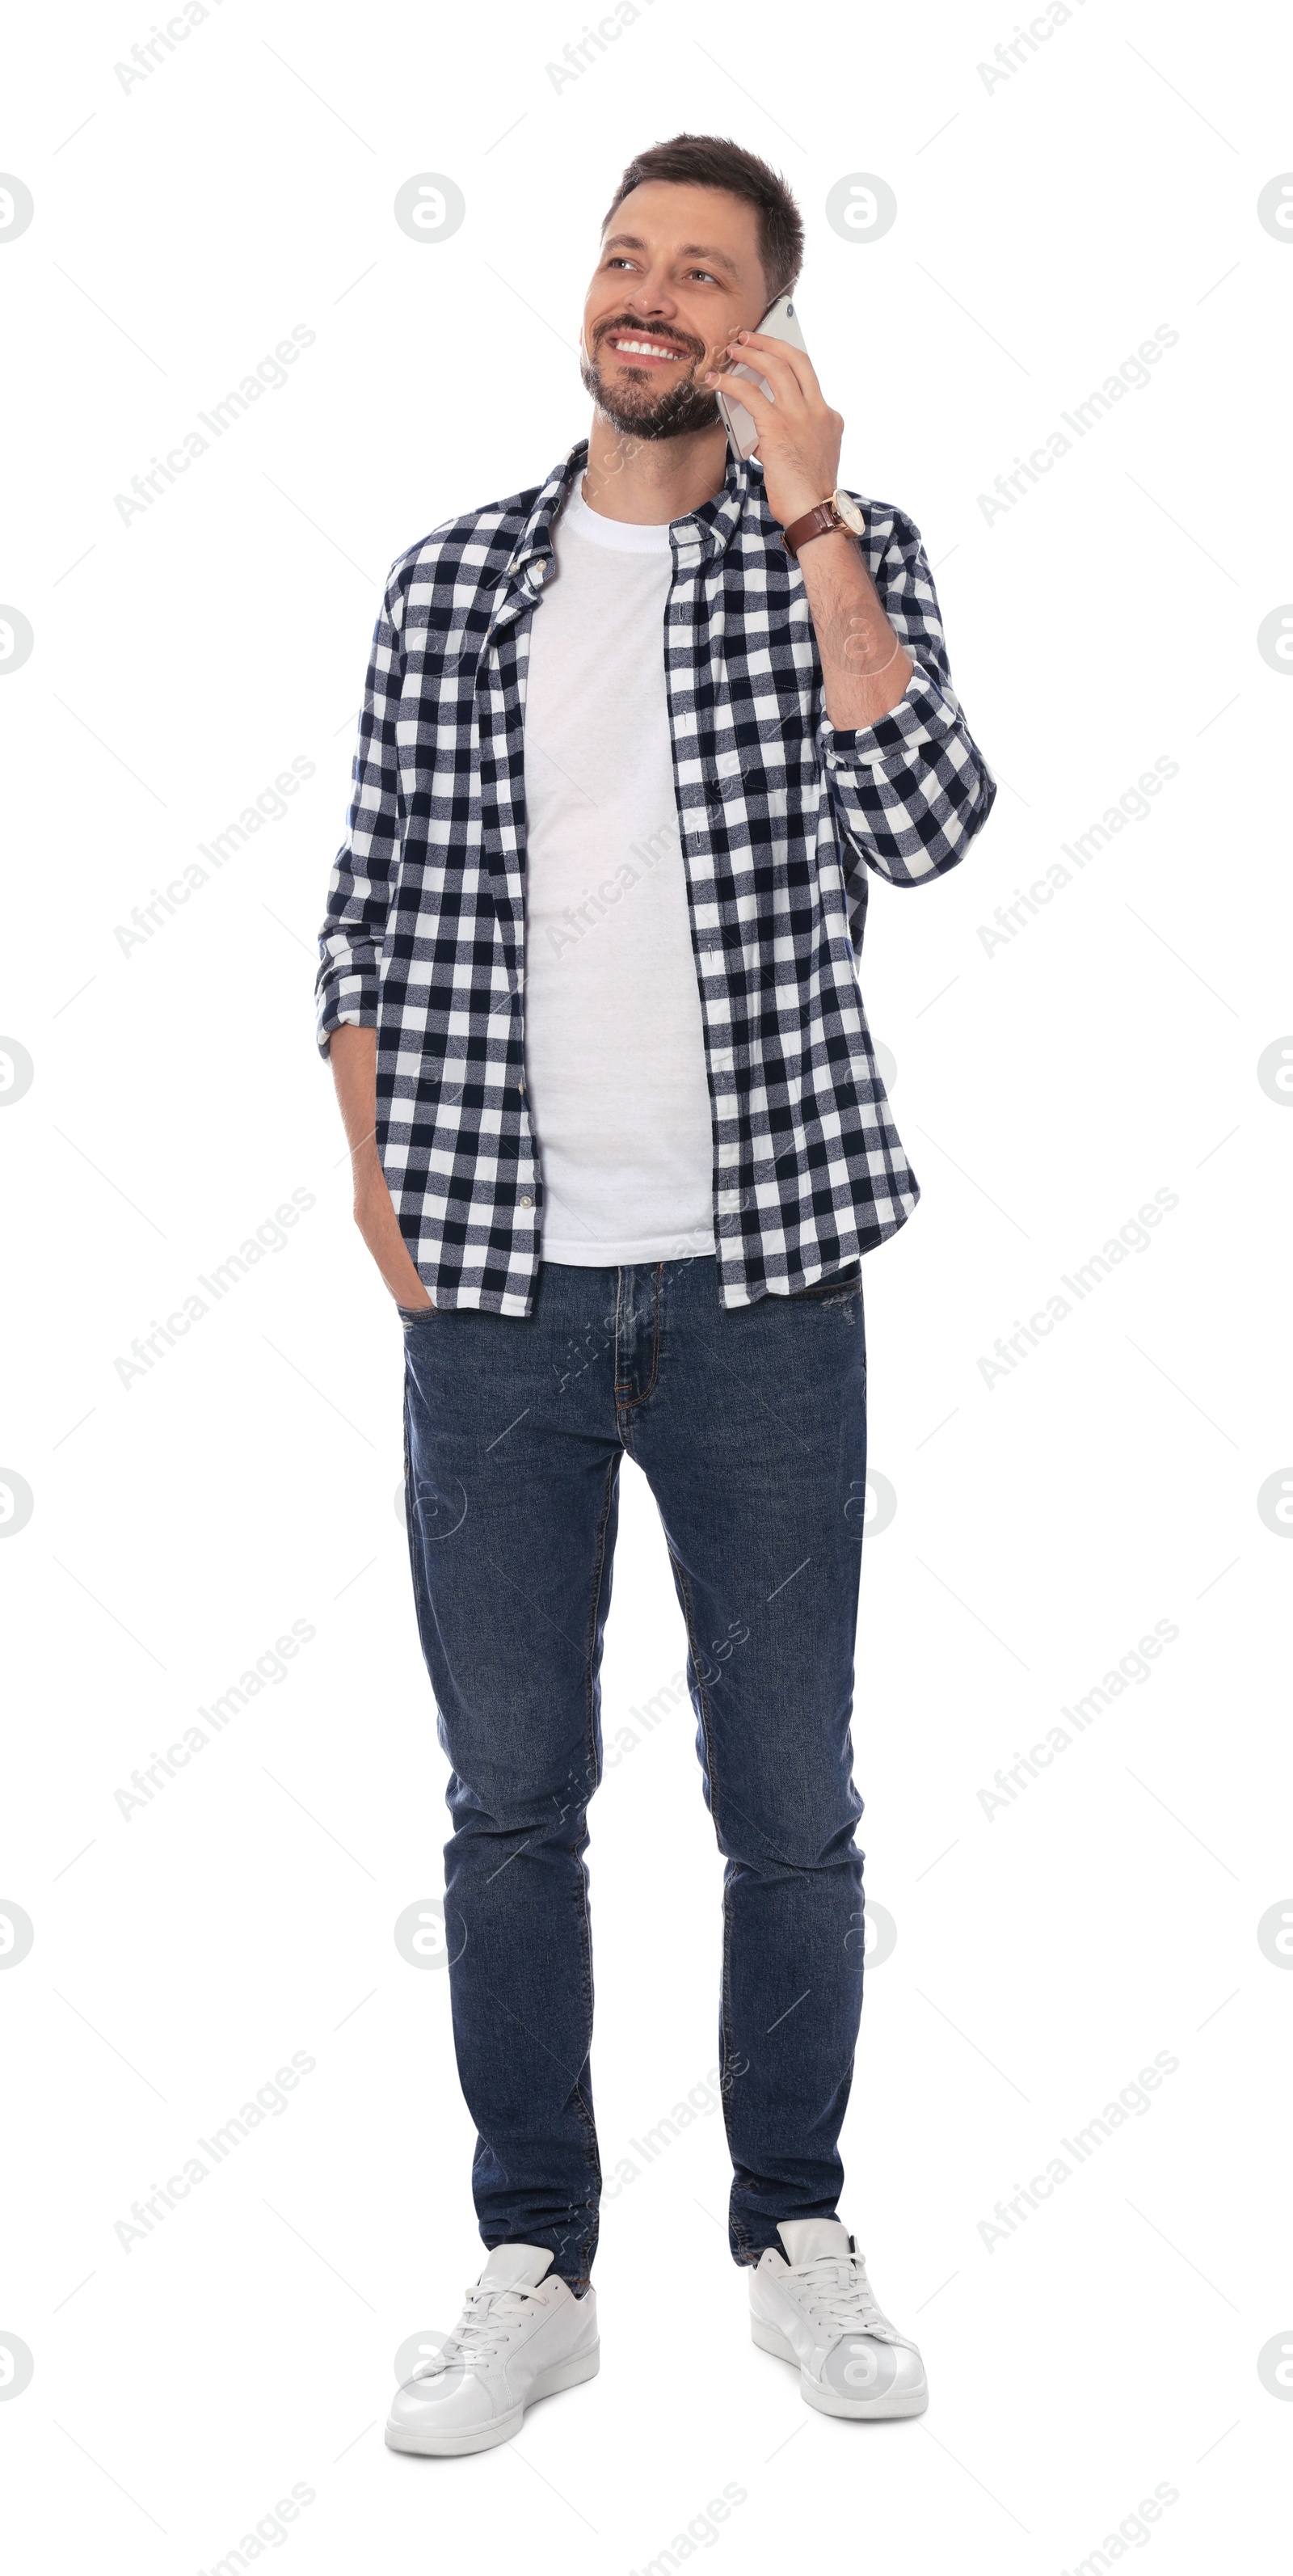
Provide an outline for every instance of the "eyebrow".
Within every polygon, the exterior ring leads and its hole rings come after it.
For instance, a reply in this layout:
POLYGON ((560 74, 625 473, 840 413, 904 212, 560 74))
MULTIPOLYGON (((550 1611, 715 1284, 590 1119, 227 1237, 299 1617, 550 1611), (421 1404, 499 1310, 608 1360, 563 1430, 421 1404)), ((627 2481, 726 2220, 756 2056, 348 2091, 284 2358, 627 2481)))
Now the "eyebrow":
MULTIPOLYGON (((734 273, 736 264, 727 253, 707 245, 693 244, 679 245, 678 255, 684 257, 701 257, 734 273)), ((648 246, 638 237, 620 233, 607 236, 603 249, 624 248, 644 251, 648 246)))

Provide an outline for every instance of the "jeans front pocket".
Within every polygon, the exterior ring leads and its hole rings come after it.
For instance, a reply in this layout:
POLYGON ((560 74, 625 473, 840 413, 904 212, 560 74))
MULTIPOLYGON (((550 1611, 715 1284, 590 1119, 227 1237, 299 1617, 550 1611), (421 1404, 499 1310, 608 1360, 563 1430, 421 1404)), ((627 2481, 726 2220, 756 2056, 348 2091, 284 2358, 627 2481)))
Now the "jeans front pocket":
POLYGON ((821 1301, 830 1298, 844 1298, 861 1287, 861 1263, 800 1290, 791 1293, 789 1302, 821 1301))

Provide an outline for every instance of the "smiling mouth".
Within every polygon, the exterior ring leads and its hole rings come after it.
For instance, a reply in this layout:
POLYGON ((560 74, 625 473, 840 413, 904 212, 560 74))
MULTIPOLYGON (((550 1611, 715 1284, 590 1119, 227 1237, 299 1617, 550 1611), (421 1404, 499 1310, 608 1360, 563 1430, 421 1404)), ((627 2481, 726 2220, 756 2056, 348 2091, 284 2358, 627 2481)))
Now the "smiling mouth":
POLYGON ((606 345, 621 359, 630 364, 644 367, 682 363, 690 358, 691 351, 646 336, 612 332, 607 335, 606 345))

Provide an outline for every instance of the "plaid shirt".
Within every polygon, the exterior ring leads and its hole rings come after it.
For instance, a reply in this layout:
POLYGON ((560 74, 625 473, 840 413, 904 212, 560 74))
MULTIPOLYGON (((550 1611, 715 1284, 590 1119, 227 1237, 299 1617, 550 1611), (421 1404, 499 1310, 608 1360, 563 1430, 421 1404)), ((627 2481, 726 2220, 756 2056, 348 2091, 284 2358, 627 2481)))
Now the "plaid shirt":
MULTIPOLYGON (((863 552, 887 615, 915 665, 902 701, 870 727, 841 731, 826 718, 821 664, 801 572, 785 551, 756 466, 730 462, 722 491, 669 529, 674 564, 662 636, 675 785, 711 1097, 714 1221, 721 1300, 728 1309, 814 1283, 898 1230, 920 1196, 880 1080, 857 979, 870 869, 896 886, 919 886, 956 865, 989 813, 997 790, 954 695, 934 588, 917 527, 896 507, 865 500, 863 552)), ((528 1315, 539 1270, 543 1201, 539 1153, 524 1086, 525 879, 524 712, 531 623, 553 564, 552 525, 588 451, 581 441, 543 484, 440 528, 395 561, 375 632, 355 763, 349 830, 331 877, 317 983, 319 1047, 343 1021, 377 1027, 377 1147, 405 1240, 433 1303, 528 1315)))

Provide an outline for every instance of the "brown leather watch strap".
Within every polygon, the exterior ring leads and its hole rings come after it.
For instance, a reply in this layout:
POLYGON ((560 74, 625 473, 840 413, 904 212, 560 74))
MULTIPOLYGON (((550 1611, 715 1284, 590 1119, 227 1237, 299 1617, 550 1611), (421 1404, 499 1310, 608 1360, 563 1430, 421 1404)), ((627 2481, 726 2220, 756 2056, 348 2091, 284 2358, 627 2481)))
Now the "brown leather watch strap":
POLYGON ((844 525, 833 501, 829 499, 801 516, 783 530, 783 543, 792 559, 796 559, 801 546, 812 538, 844 525))

